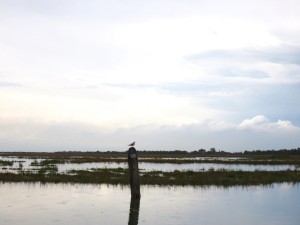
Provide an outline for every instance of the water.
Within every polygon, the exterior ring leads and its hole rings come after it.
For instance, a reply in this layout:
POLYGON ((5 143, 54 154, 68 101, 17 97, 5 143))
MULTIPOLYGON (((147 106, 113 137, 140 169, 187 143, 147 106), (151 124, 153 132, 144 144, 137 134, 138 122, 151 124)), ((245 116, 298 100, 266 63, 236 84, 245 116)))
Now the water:
MULTIPOLYGON (((298 168, 293 165, 256 165, 234 164, 227 164, 205 163, 191 163, 183 164, 161 163, 157 163, 139 162, 139 169, 143 171, 159 171, 168 172, 176 170, 183 171, 191 170, 194 171, 207 171, 212 169, 217 170, 222 169, 234 171, 242 170, 243 171, 252 171, 259 170, 268 171, 272 171, 289 170, 287 169, 294 170, 298 168)), ((64 172, 73 169, 78 169, 85 170, 93 168, 116 168, 120 167, 125 169, 128 168, 128 163, 116 163, 97 163, 67 164, 58 164, 57 167, 60 172, 64 172)))
POLYGON ((289 170, 287 169, 293 170, 297 169, 297 167, 293 165, 259 165, 237 164, 227 164, 205 163, 196 163, 182 164, 160 163, 162 164, 154 163, 141 163, 143 162, 139 163, 139 168, 143 170, 150 171, 152 171, 157 170, 166 172, 171 171, 177 170, 182 171, 192 170, 193 171, 199 171, 218 170, 223 169, 232 171, 236 171, 240 170, 245 171, 252 171, 259 170, 268 171, 272 171, 289 170))
POLYGON ((137 202, 135 210, 130 210, 130 190, 128 186, 65 184, 44 184, 37 183, 33 184, 21 183, 0 183, 0 224, 20 224, 24 225, 45 224, 102 224, 106 225, 141 224, 192 225, 196 224, 217 225, 225 224, 238 225, 252 225, 256 224, 273 225, 298 225, 300 220, 299 208, 300 204, 300 185, 283 184, 268 186, 237 187, 223 188, 213 186, 201 187, 171 187, 141 186, 142 197, 139 206, 137 202))
MULTIPOLYGON (((253 171, 257 170, 268 171, 294 170, 300 170, 299 166, 291 165, 260 165, 238 164, 233 164, 199 163, 185 163, 181 164, 165 163, 157 163, 139 162, 139 169, 143 171, 159 171, 168 172, 176 170, 183 171, 191 170, 194 171, 199 171, 218 170, 223 169, 233 171, 239 171, 237 170, 246 171, 253 171)), ((74 163, 56 164, 60 173, 64 173, 68 171, 73 169, 80 170, 86 170, 94 168, 116 168, 120 167, 125 169, 128 168, 128 163, 123 162, 119 163, 113 162, 98 162, 93 163, 82 163, 78 164, 74 163)), ((27 170, 40 169, 39 167, 30 166, 31 162, 36 160, 39 162, 45 159, 20 159, 16 158, 0 157, 0 160, 21 161, 23 170, 27 170)), ((19 162, 15 162, 13 166, 4 166, 0 167, 0 172, 18 172, 19 162)))
POLYGON ((23 170, 31 171, 29 170, 37 170, 41 168, 36 166, 31 166, 31 163, 35 161, 38 162, 40 162, 45 159, 34 159, 26 158, 8 157, 2 157, 1 155, 0 160, 9 161, 10 161, 14 162, 12 166, 0 166, 0 172, 8 172, 17 173, 20 168, 20 165, 23 170))

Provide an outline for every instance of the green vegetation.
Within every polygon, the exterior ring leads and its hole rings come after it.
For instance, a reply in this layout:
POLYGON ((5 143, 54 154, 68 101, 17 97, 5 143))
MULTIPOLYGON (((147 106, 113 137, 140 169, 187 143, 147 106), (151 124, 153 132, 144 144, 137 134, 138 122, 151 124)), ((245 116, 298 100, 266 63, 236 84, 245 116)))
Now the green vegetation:
POLYGON ((11 166, 15 163, 13 161, 1 160, 0 161, 0 165, 3 166, 11 166))
POLYGON ((38 174, 45 174, 49 173, 53 174, 54 172, 54 174, 58 172, 58 170, 57 166, 53 165, 44 165, 46 166, 42 166, 38 171, 38 174))
MULTIPOLYGON (((138 151, 139 162, 160 163, 172 163, 176 164, 189 163, 210 163, 233 164, 265 165, 295 165, 300 166, 300 149, 272 151, 259 151, 259 150, 251 152, 246 151, 243 153, 231 153, 219 151, 213 150, 207 152, 203 149, 198 151, 190 152, 175 150, 177 151, 138 151)), ((119 163, 128 161, 126 152, 56 152, 52 153, 42 152, 0 152, 0 156, 12 156, 21 158, 40 159, 44 159, 39 164, 37 160, 30 165, 35 166, 40 166, 53 164, 74 163, 108 162, 115 162, 119 163)))
POLYGON ((34 160, 31 164, 31 166, 46 166, 56 164, 63 164, 67 162, 64 160, 59 160, 53 159, 51 160, 43 160, 39 162, 36 160, 34 160))
MULTIPOLYGON (((199 172, 187 171, 181 172, 183 171, 164 172, 160 171, 146 172, 140 172, 140 183, 143 185, 216 185, 222 186, 243 185, 249 185, 268 184, 284 182, 300 182, 300 171, 272 171, 274 172, 260 171, 251 172, 245 171, 231 171, 219 170, 217 171, 199 172)), ((129 184, 129 175, 127 169, 118 168, 116 169, 95 169, 90 171, 84 170, 73 170, 66 174, 59 174, 54 171, 51 171, 47 173, 40 171, 37 173, 24 172, 19 174, 7 173, 0 173, 0 181, 17 182, 52 182, 59 183, 57 182, 72 183, 96 183, 119 184, 129 184)))

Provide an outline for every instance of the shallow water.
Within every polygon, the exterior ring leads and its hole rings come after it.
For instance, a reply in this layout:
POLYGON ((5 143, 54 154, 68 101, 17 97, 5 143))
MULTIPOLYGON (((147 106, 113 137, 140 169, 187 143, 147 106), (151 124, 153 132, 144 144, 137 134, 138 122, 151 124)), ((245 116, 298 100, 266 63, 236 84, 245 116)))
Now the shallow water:
POLYGON ((218 170, 223 169, 233 171, 240 171, 238 170, 247 171, 252 171, 259 170, 268 171, 272 171, 289 170, 287 169, 293 170, 297 169, 297 167, 293 165, 258 165, 236 164, 227 164, 205 163, 196 163, 182 164, 160 163, 162 164, 154 163, 145 163, 141 162, 140 164, 139 162, 139 168, 143 170, 150 171, 157 170, 164 171, 164 172, 177 170, 182 171, 190 170, 195 171, 199 171, 218 170))
MULTIPOLYGON (((195 171, 199 171, 218 170, 223 169, 233 171, 239 171, 237 170, 246 171, 253 171, 257 170, 268 171, 293 170, 300 170, 300 168, 294 165, 259 165, 237 164, 233 164, 199 163, 185 163, 181 164, 165 163, 157 163, 139 162, 139 169, 146 171, 158 171, 168 172, 176 170, 183 171, 190 170, 195 171)), ((93 163, 82 163, 78 164, 74 163, 56 164, 59 172, 63 173, 73 169, 80 170, 85 170, 95 168, 116 168, 120 167, 125 169, 128 168, 128 164, 124 162, 119 163, 113 162, 95 162, 93 163)), ((23 170, 28 170, 39 169, 40 167, 29 166, 35 160, 31 159, 20 159, 16 158, 0 157, 1 160, 17 161, 21 161, 23 166, 23 170)), ((13 166, 4 166, 0 167, 0 172, 17 172, 19 166, 19 162, 15 162, 13 166)), ((34 159, 39 162, 44 159, 34 159)))
MULTIPOLYGON (((236 171, 240 170, 245 171, 253 171, 257 170, 270 171, 291 170, 295 170, 300 169, 294 165, 258 165, 236 164, 228 164, 206 163, 185 163, 181 164, 167 163, 157 163, 139 162, 139 169, 146 171, 159 171, 168 172, 176 170, 183 171, 191 170, 192 171, 199 171, 218 170, 223 169, 232 171, 236 171)), ((102 163, 89 163, 75 164, 71 163, 67 164, 57 164, 59 172, 64 172, 73 169, 81 169, 102 168, 116 168, 120 167, 125 169, 128 168, 128 163, 123 162, 119 163, 111 162, 102 163)))
POLYGON ((7 172, 18 173, 19 168, 20 169, 25 170, 31 170, 40 169, 40 167, 35 166, 31 166, 31 163, 35 161, 39 162, 43 160, 44 159, 32 159, 26 158, 8 157, 0 157, 0 160, 11 161, 13 161, 14 162, 12 166, 0 166, 0 172, 7 172))
POLYGON ((171 187, 141 186, 142 197, 136 210, 130 210, 130 190, 128 186, 65 184, 56 184, 0 183, 0 224, 20 224, 24 225, 31 224, 106 224, 116 225, 127 224, 161 224, 184 225, 204 224, 209 225, 234 224, 252 225, 257 224, 272 225, 276 224, 287 225, 298 225, 300 220, 299 208, 300 204, 300 185, 283 184, 268 186, 238 187, 222 188, 213 186, 201 187, 171 187))

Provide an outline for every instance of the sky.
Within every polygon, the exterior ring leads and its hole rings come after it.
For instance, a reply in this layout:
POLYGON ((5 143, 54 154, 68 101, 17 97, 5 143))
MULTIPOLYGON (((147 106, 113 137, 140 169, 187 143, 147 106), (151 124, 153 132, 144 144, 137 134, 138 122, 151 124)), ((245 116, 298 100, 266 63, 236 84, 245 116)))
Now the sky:
POLYGON ((129 143, 136 141, 137 150, 181 150, 194 151, 202 148, 236 152, 247 150, 288 149, 300 147, 300 2, 296 0, 229 0, 225 1, 211 0, 109 0, 0 0, 0 151, 126 151, 129 143))

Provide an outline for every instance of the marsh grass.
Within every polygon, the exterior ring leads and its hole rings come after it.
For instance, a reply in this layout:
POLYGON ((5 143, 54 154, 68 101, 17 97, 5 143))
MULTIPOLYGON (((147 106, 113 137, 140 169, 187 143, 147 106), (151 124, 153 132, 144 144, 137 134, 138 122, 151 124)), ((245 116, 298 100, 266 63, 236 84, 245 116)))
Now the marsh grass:
POLYGON ((62 164, 66 163, 66 160, 49 159, 43 160, 39 162, 36 159, 29 165, 34 166, 45 166, 57 164, 62 164))
POLYGON ((0 165, 3 166, 13 166, 14 162, 12 161, 4 160, 0 160, 0 165))
POLYGON ((38 171, 38 174, 55 173, 59 172, 58 171, 58 169, 56 165, 44 165, 46 166, 42 166, 38 171))
MULTIPOLYGON (((227 164, 237 164, 260 165, 296 165, 300 166, 300 155, 294 155, 284 154, 280 155, 274 154, 263 155, 235 154, 231 153, 223 154, 219 153, 213 154, 200 154, 196 152, 174 151, 153 151, 155 152, 147 151, 138 151, 139 162, 160 163, 186 164, 189 163, 204 163, 227 164)), ((43 159, 39 164, 36 160, 36 165, 40 164, 40 166, 47 164, 80 163, 107 162, 113 162, 118 163, 127 162, 127 152, 56 152, 52 153, 48 152, 0 152, 0 156, 36 159, 43 159)), ((0 165, 6 165, 2 164, 0 159, 0 165)), ((11 161, 5 161, 8 163, 11 161)))
MULTIPOLYGON (((185 171, 180 171, 176 170, 172 172, 155 171, 147 172, 140 172, 140 181, 141 185, 207 185, 229 186, 234 185, 249 185, 268 184, 286 182, 300 182, 300 172, 291 170, 285 171, 256 171, 252 172, 244 171, 231 171, 219 170, 203 172, 185 171)), ((39 170, 39 173, 23 172, 18 174, 6 173, 0 173, 0 181, 22 182, 53 182, 76 183, 96 183, 119 184, 129 184, 129 174, 128 169, 117 168, 115 169, 103 169, 81 170, 72 170, 65 174, 56 173, 55 168, 49 172, 49 170, 39 170)))

